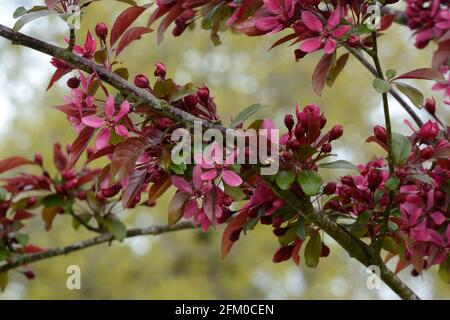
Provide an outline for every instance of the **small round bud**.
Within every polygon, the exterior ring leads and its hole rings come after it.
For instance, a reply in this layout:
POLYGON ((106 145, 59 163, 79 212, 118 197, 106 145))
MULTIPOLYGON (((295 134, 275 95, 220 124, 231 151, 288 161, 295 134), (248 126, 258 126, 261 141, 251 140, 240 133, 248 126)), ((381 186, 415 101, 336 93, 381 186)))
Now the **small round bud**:
POLYGON ((434 98, 428 98, 425 100, 424 107, 427 111, 429 113, 432 115, 434 115, 436 110, 436 106, 434 98))
POLYGON ((40 166, 44 165, 43 164, 43 162, 42 155, 38 153, 36 155, 35 153, 34 162, 40 166))
POLYGON ((108 34, 108 28, 105 23, 101 22, 98 22, 95 29, 96 34, 101 40, 105 41, 106 38, 108 34))
POLYGON ((207 102, 209 98, 210 93, 208 87, 207 87, 203 85, 203 86, 199 88, 197 92, 200 99, 201 100, 207 102))
POLYGON ((330 182, 326 184, 323 190, 323 193, 327 195, 331 195, 335 193, 336 192, 337 184, 334 182, 330 182))
POLYGON ((385 128, 381 126, 378 125, 374 127, 374 134, 377 139, 384 143, 387 143, 387 132, 385 128))
POLYGON ((322 248, 320 257, 328 257, 330 253, 330 251, 329 247, 322 243, 322 248))
POLYGON ((336 125, 331 129, 330 134, 329 142, 335 140, 339 138, 343 135, 343 126, 341 125, 336 125))
POLYGON ((146 75, 140 74, 135 77, 134 82, 135 85, 140 88, 145 89, 149 88, 150 82, 149 84, 149 80, 146 75))
POLYGON ((328 143, 324 144, 321 148, 321 152, 326 153, 330 153, 332 151, 332 147, 330 143, 328 143))
POLYGON ((67 83, 66 83, 69 88, 74 89, 78 88, 80 84, 80 81, 78 77, 72 77, 67 80, 67 83))
POLYGON ((80 200, 85 200, 87 197, 87 193, 84 191, 79 191, 76 193, 76 197, 80 200))
POLYGON ((193 93, 193 94, 186 96, 183 100, 188 109, 193 109, 197 106, 199 99, 197 93, 193 93))
POLYGON ((288 115, 285 115, 284 119, 284 123, 287 128, 289 132, 291 131, 294 125, 294 119, 292 115, 290 114, 286 114, 288 115))
POLYGON ((154 72, 154 76, 160 77, 164 79, 166 75, 166 68, 164 64, 159 62, 157 64, 156 62, 156 67, 154 72))
POLYGON ((420 151, 420 158, 423 159, 427 160, 431 158, 433 156, 434 152, 433 148, 430 146, 428 146, 426 147, 420 151))

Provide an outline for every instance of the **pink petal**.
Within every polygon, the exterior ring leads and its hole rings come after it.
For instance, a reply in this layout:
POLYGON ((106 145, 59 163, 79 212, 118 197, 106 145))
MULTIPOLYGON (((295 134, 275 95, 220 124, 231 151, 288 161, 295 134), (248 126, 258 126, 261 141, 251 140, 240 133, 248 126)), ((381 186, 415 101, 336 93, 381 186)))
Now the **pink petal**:
POLYGON ((184 209, 184 218, 189 219, 193 217, 197 212, 198 211, 198 207, 196 201, 194 200, 190 200, 186 202, 184 209))
POLYGON ((104 125, 105 124, 104 120, 99 117, 95 115, 92 115, 82 118, 82 123, 86 125, 87 126, 94 128, 98 128, 104 125))
POLYGON ((344 35, 350 30, 350 26, 346 25, 342 25, 338 27, 332 32, 332 35, 336 38, 340 38, 344 35))
POLYGON ((109 141, 111 136, 111 130, 110 132, 109 128, 103 128, 99 133, 97 136, 96 141, 96 146, 97 150, 101 150, 102 149, 107 145, 109 141))
POLYGON ((264 8, 271 13, 275 14, 279 14, 280 12, 280 2, 277 0, 264 0, 264 8))
POLYGON ((202 173, 201 166, 199 165, 195 165, 192 172, 194 188, 198 190, 202 185, 203 181, 201 178, 202 173))
POLYGON ((116 126, 115 127, 115 132, 119 135, 124 137, 128 137, 129 136, 128 129, 123 125, 118 125, 116 126))
POLYGON ((218 175, 217 170, 213 170, 215 169, 207 171, 201 175, 201 179, 204 181, 209 181, 214 180, 217 176, 218 175))
POLYGON ((311 30, 317 32, 322 32, 323 30, 323 24, 321 20, 314 14, 308 11, 302 11, 301 15, 301 19, 306 27, 311 30))
POLYGON ((320 37, 316 37, 305 40, 300 46, 300 50, 304 52, 311 52, 315 51, 321 46, 322 42, 322 38, 320 37))
POLYGON ((189 183, 184 179, 178 176, 172 176, 171 179, 173 185, 178 189, 184 193, 190 194, 193 192, 191 184, 189 183))
POLYGON ((116 121, 118 121, 123 118, 126 114, 128 114, 130 110, 130 106, 129 102, 125 100, 121 105, 120 110, 118 114, 115 118, 116 121))
POLYGON ((243 181, 242 181, 241 177, 234 172, 229 170, 225 170, 227 171, 222 172, 222 177, 225 183, 230 186, 235 187, 236 187, 242 184, 243 181))
POLYGON ((446 218, 441 212, 437 211, 431 214, 433 220, 437 225, 441 225, 445 220, 446 222, 446 218))
POLYGON ((333 53, 336 49, 336 41, 332 39, 328 39, 324 48, 324 52, 327 54, 329 54, 333 53))
POLYGON ((278 27, 280 24, 277 17, 262 17, 264 18, 259 18, 256 22, 256 28, 263 31, 270 31, 278 27))
POLYGON ((96 48, 96 43, 92 36, 90 32, 88 31, 85 43, 85 50, 88 52, 94 52, 96 48))
POLYGON ((340 14, 339 10, 335 10, 329 17, 327 21, 327 26, 329 30, 331 30, 333 29, 339 24, 340 20, 340 14))
POLYGON ((115 112, 115 100, 114 96, 108 96, 104 107, 105 113, 108 118, 112 118, 115 112))

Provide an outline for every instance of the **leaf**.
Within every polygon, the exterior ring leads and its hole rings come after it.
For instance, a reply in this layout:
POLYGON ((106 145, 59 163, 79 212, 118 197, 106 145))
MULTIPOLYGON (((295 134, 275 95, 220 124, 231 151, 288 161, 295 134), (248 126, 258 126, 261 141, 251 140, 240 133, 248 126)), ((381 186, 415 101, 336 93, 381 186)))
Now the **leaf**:
POLYGON ((45 223, 45 230, 47 231, 51 230, 53 221, 57 214, 60 207, 58 206, 54 206, 52 207, 47 207, 43 209, 42 213, 42 217, 45 223))
POLYGON ((285 190, 291 189, 290 188, 296 177, 294 173, 290 171, 281 171, 276 175, 276 179, 275 180, 277 184, 280 189, 285 190))
POLYGON ((146 7, 136 6, 128 8, 119 15, 114 24, 111 33, 110 43, 111 47, 115 44, 117 40, 121 37, 128 28, 146 9, 146 7))
POLYGON ((117 50, 115 55, 116 57, 132 42, 140 39, 142 35, 149 33, 153 31, 151 28, 141 27, 133 27, 126 31, 122 37, 118 45, 117 50))
POLYGON ((378 78, 375 78, 372 84, 375 90, 380 93, 385 93, 391 90, 392 88, 391 84, 382 79, 378 78))
POLYGON ((4 172, 8 171, 14 168, 25 165, 34 164, 34 162, 24 158, 20 157, 11 157, 0 161, 0 174, 4 172))
POLYGON ((312 85, 314 90, 318 96, 321 96, 322 91, 325 85, 328 73, 330 69, 334 54, 325 54, 320 60, 315 69, 312 75, 312 85))
POLYGON ((52 194, 42 198, 42 204, 43 204, 45 208, 49 208, 63 205, 65 201, 60 195, 56 194, 52 194))
POLYGON ((14 236, 17 241, 23 246, 24 246, 28 243, 29 239, 29 235, 24 233, 18 233, 20 234, 15 234, 15 236, 14 236))
POLYGON ((137 3, 133 0, 117 0, 117 1, 125 3, 133 6, 137 6, 137 3))
POLYGON ((450 148, 439 148, 437 149, 436 149, 433 156, 435 157, 433 158, 444 158, 442 159, 450 158, 450 148))
POLYGON ((87 147, 91 139, 95 132, 95 129, 90 127, 84 127, 80 132, 78 136, 71 146, 69 155, 69 159, 68 168, 72 168, 76 163, 87 147))
POLYGON ((408 158, 412 148, 411 142, 409 141, 408 137, 402 135, 397 133, 393 133, 392 138, 392 154, 394 162, 398 165, 402 165, 405 164, 408 158))
POLYGON ((235 119, 231 122, 230 127, 233 128, 241 124, 254 114, 260 110, 265 107, 259 104, 253 104, 246 108, 237 115, 235 119))
POLYGON ((445 79, 442 75, 442 74, 437 71, 432 69, 433 68, 420 68, 408 72, 401 75, 395 78, 394 80, 401 79, 416 79, 431 80, 441 82, 445 81, 445 79))
POLYGON ((388 236, 387 236, 383 238, 382 243, 382 247, 384 250, 398 254, 402 253, 401 252, 401 247, 392 237, 388 236))
POLYGON ((122 196, 122 205, 124 208, 128 208, 132 203, 136 195, 141 192, 143 186, 146 181, 147 174, 147 170, 136 170, 130 175, 127 188, 123 191, 122 196))
POLYGON ((169 205, 168 214, 168 225, 171 226, 178 222, 182 217, 183 215, 183 211, 187 198, 185 194, 179 191, 177 191, 171 201, 169 205))
POLYGON ((72 70, 68 68, 58 68, 53 74, 50 80, 46 90, 49 91, 47 90, 51 89, 54 84, 67 74, 71 72, 72 70))
POLYGON ((115 217, 111 216, 106 219, 105 223, 108 230, 114 235, 115 239, 116 239, 121 242, 126 238, 127 234, 127 232, 125 224, 120 220, 115 217))
POLYGON ((194 84, 192 83, 187 83, 187 84, 183 86, 176 91, 176 93, 171 96, 171 101, 174 102, 179 100, 197 91, 197 90, 194 84))
POLYGON ((239 214, 233 218, 226 227, 222 236, 221 247, 221 255, 222 259, 226 258, 235 242, 230 240, 230 236, 236 231, 243 228, 247 220, 247 216, 244 214, 239 214))
POLYGON ((316 268, 318 264, 322 249, 322 243, 320 235, 318 232, 315 232, 310 238, 307 243, 305 249, 304 256, 305 254, 305 263, 308 267, 312 268, 316 268))
POLYGON ((449 256, 440 264, 438 273, 440 277, 445 283, 450 284, 450 256, 449 256))
POLYGON ((357 170, 356 166, 352 163, 348 161, 344 160, 337 160, 337 161, 326 163, 322 163, 318 165, 319 168, 330 169, 344 169, 357 170))
POLYGON ((240 187, 232 187, 226 184, 224 184, 224 189, 225 193, 232 197, 233 200, 236 201, 240 201, 244 200, 247 196, 246 195, 240 187))
POLYGON ((344 68, 347 62, 349 57, 349 53, 346 53, 341 56, 337 59, 336 64, 332 67, 331 68, 327 76, 326 81, 327 86, 330 87, 332 86, 339 75, 344 68))
POLYGON ((407 96, 409 100, 413 103, 413 105, 420 109, 422 108, 424 101, 424 97, 422 93, 417 89, 407 84, 403 83, 396 82, 395 85, 399 91, 400 91, 405 95, 407 96))
POLYGON ((396 75, 396 71, 392 69, 388 69, 386 72, 386 77, 389 79, 391 79, 395 77, 396 75))
POLYGON ((410 175, 410 177, 424 183, 432 185, 434 184, 434 181, 429 175, 425 174, 412 174, 414 175, 410 175))
POLYGON ((400 182, 397 178, 393 177, 390 177, 385 183, 385 185, 388 190, 392 191, 396 190, 400 182))
POLYGON ((174 93, 176 90, 176 85, 171 78, 166 80, 158 80, 155 84, 153 89, 156 96, 160 98, 163 98, 167 96, 171 97, 174 93))
POLYGON ((298 174, 297 179, 298 182, 302 188, 305 194, 310 196, 318 194, 320 190, 320 188, 322 184, 322 179, 316 172, 312 171, 303 171, 298 174))
POLYGON ((151 186, 148 193, 148 201, 151 202, 155 201, 165 193, 170 187, 172 184, 170 175, 166 175, 151 186))
POLYGON ((127 68, 123 67, 121 68, 119 68, 113 71, 113 73, 117 74, 117 75, 126 80, 130 79, 129 78, 129 72, 127 68))
POLYGON ((133 137, 128 139, 117 145, 114 151, 112 161, 111 171, 111 175, 114 181, 119 181, 126 177, 133 168, 139 156, 149 147, 149 143, 146 138, 138 137, 133 137))
POLYGON ((305 240, 306 238, 306 234, 304 220, 300 218, 295 229, 296 233, 296 234, 301 240, 305 240))
POLYGON ((8 273, 6 272, 0 272, 0 292, 3 292, 6 288, 8 284, 8 273))
POLYGON ((214 222, 215 220, 216 212, 218 201, 217 192, 216 187, 213 187, 205 196, 203 202, 203 208, 205 213, 210 221, 210 222, 214 222))
POLYGON ((24 26, 28 23, 38 19, 52 14, 55 13, 53 10, 41 10, 37 11, 34 11, 22 16, 19 20, 17 20, 13 27, 13 31, 18 32, 24 26))

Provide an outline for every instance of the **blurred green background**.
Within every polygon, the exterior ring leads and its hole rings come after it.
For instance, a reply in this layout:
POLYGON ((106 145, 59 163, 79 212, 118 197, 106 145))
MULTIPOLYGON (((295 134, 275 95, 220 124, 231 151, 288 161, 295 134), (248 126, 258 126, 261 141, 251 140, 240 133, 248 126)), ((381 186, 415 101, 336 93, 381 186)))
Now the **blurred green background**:
MULTIPOLYGON (((199 231, 186 231, 154 237, 141 237, 127 240, 122 244, 103 245, 66 256, 47 260, 33 265, 37 278, 28 282, 20 273, 10 272, 10 282, 0 299, 252 299, 391 299, 397 296, 384 285, 378 290, 368 290, 366 286, 367 271, 327 237, 326 242, 331 248, 331 255, 320 263, 318 269, 308 269, 303 263, 299 268, 292 262, 274 264, 270 261, 278 244, 269 227, 259 226, 240 240, 224 262, 220 257, 220 241, 222 228, 212 229, 206 234, 199 231), (82 290, 66 289, 66 268, 70 265, 81 266, 82 290)), ((231 117, 250 104, 259 103, 271 106, 260 114, 269 117, 281 126, 284 113, 293 113, 296 101, 319 104, 328 119, 328 127, 339 123, 345 126, 345 135, 333 148, 339 157, 356 163, 366 161, 382 150, 364 142, 374 124, 384 124, 379 98, 371 87, 372 77, 352 58, 333 88, 326 88, 322 97, 316 97, 311 86, 311 74, 320 56, 314 53, 296 64, 292 49, 286 46, 267 51, 280 36, 254 38, 228 33, 221 34, 222 46, 214 47, 207 32, 197 29, 174 39, 168 31, 162 45, 156 45, 156 34, 151 34, 128 48, 122 57, 132 76, 139 73, 152 74, 155 61, 163 61, 168 69, 168 74, 180 83, 191 81, 198 85, 207 84, 216 100, 222 118, 227 125, 231 117)), ((45 55, 12 45, 0 38, 0 156, 23 155, 31 158, 35 152, 43 153, 45 161, 50 162, 53 142, 71 143, 75 137, 64 116, 50 107, 63 103, 63 97, 70 93, 62 80, 50 91, 44 92, 53 69, 45 55)), ((396 68, 398 72, 429 66, 432 52, 431 46, 425 50, 415 50, 410 30, 395 25, 380 41, 383 68, 396 68)), ((50 233, 45 231, 39 217, 27 227, 34 243, 44 247, 62 246, 92 236, 88 232, 72 230, 70 217, 58 216, 50 233)), ((399 274, 421 297, 430 299, 450 298, 450 287, 439 280, 434 267, 422 277, 412 278, 408 270, 399 274)), ((104 1, 94 4, 86 10, 81 29, 77 31, 79 41, 83 41, 87 30, 93 31, 96 21, 105 21, 110 27, 117 16, 127 6, 113 1, 104 1)), ((169 197, 165 196, 156 207, 124 212, 122 216, 130 227, 165 224, 169 197)), ((25 27, 23 32, 63 46, 63 37, 67 31, 65 25, 55 17, 38 20, 25 27)), ((15 7, 37 5, 44 1, 2 0, 0 4, 0 23, 12 26, 15 7)), ((395 101, 391 100, 395 131, 408 133, 409 129, 402 123, 406 115, 395 101)), ((433 94, 439 102, 440 94, 429 90, 430 82, 415 83, 429 96, 433 94)), ((438 109, 442 117, 448 119, 450 113, 442 111, 445 107, 438 103, 438 109)), ((148 12, 137 24, 144 25, 148 12)), ((323 171, 323 175, 330 179, 336 178, 323 171)), ((427 120, 427 115, 421 111, 422 118, 427 120)))

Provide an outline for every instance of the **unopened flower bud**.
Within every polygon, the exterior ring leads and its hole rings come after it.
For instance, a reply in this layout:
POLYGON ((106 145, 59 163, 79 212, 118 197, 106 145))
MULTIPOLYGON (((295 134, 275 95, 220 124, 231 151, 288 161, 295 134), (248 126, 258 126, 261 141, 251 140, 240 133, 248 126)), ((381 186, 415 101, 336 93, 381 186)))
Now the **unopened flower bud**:
POLYGON ((321 148, 321 152, 326 153, 328 153, 332 151, 332 147, 330 143, 328 143, 324 144, 321 148))
POLYGON ((341 125, 336 125, 331 129, 330 134, 329 142, 335 140, 339 138, 343 135, 343 126, 341 125))
POLYGON ((423 125, 417 133, 418 136, 426 140, 433 140, 437 135, 439 130, 438 125, 436 122, 432 122, 431 120, 429 121, 423 125))
POLYGON ((159 62, 157 64, 156 62, 156 67, 154 72, 154 76, 161 77, 163 79, 165 78, 166 74, 166 68, 164 64, 159 62))
POLYGON ((335 193, 337 186, 338 185, 334 182, 330 182, 326 184, 323 190, 323 193, 327 195, 331 195, 335 193))
POLYGON ((208 101, 210 93, 208 87, 207 87, 203 85, 203 86, 198 89, 197 94, 198 92, 198 97, 203 101, 208 101))
POLYGON ((432 115, 434 115, 436 110, 436 106, 434 98, 428 98, 425 100, 424 107, 427 111, 429 113, 432 115))
POLYGON ((98 22, 95 29, 96 34, 101 40, 105 41, 106 38, 108 34, 108 28, 105 23, 101 22, 98 22))
POLYGON ((28 198, 26 206, 28 208, 33 207, 37 202, 37 197, 33 196, 29 197, 31 198, 28 198))
POLYGON ((284 123, 287 128, 289 132, 291 131, 294 125, 294 120, 292 115, 288 114, 286 115, 285 115, 284 119, 284 123))
POLYGON ((286 228, 276 228, 273 230, 273 234, 278 237, 284 236, 286 233, 288 229, 286 228))
POLYGON ((383 179, 382 175, 381 174, 378 170, 374 170, 372 168, 369 172, 368 177, 368 182, 369 188, 373 191, 377 189, 381 183, 383 179))
POLYGON ((374 134, 377 139, 384 143, 387 143, 387 132, 385 128, 381 126, 378 125, 374 127, 374 134))
POLYGON ((296 49, 294 52, 295 57, 296 61, 297 61, 301 59, 308 54, 306 53, 308 52, 305 52, 299 49, 296 49))
POLYGON ((284 247, 280 247, 275 253, 272 259, 273 262, 276 263, 282 262, 290 259, 292 255, 293 250, 293 246, 286 246, 284 247))
POLYGON ((135 77, 134 82, 135 85, 140 88, 145 89, 149 88, 149 84, 150 85, 148 77, 142 74, 140 74, 135 77))
POLYGON ((78 88, 80 84, 80 81, 78 77, 72 77, 67 80, 67 83, 66 83, 69 88, 74 89, 78 88))
POLYGON ((118 194, 121 189, 121 186, 117 184, 109 188, 103 189, 101 191, 102 195, 106 198, 110 198, 113 197, 118 194))
POLYGON ((288 148, 296 150, 300 148, 301 146, 301 145, 299 141, 295 139, 292 139, 287 142, 287 146, 288 148))
POLYGON ((426 147, 420 151, 420 158, 427 160, 431 158, 433 155, 434 151, 432 147, 430 146, 428 146, 426 147))
POLYGON ((299 138, 303 136, 305 132, 306 131, 304 126, 300 123, 299 122, 295 128, 295 132, 294 132, 296 137, 299 138))
POLYGON ((34 162, 40 166, 44 165, 43 164, 43 162, 42 155, 38 153, 36 155, 35 153, 34 162))
POLYGON ((76 193, 76 197, 80 200, 85 200, 87 197, 87 193, 84 191, 79 191, 76 193))
POLYGON ((328 257, 330 253, 330 251, 329 247, 322 243, 322 248, 320 257, 328 257))
POLYGON ((193 93, 193 94, 186 96, 183 100, 188 109, 193 109, 197 106, 199 99, 197 93, 193 93))
POLYGON ((35 274, 34 272, 30 270, 27 270, 23 272, 24 276, 29 280, 31 280, 35 278, 35 274))

